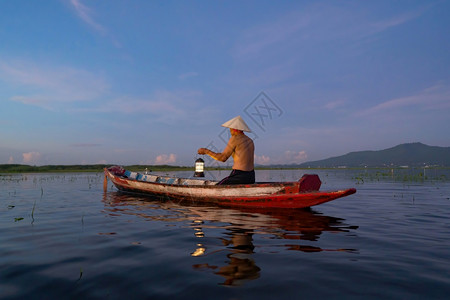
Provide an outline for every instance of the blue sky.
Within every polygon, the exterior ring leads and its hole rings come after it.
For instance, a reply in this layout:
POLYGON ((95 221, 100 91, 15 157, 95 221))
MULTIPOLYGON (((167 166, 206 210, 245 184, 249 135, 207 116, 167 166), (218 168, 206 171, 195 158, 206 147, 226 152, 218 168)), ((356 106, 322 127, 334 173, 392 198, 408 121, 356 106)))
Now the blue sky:
POLYGON ((198 147, 223 149, 227 136, 220 124, 240 114, 252 129, 256 148, 256 164, 298 163, 341 155, 352 151, 385 149, 402 143, 419 142, 436 146, 450 146, 450 1, 118 1, 56 0, 42 1, 0 1, 0 163, 20 163, 35 165, 58 164, 158 164, 193 165, 198 147))

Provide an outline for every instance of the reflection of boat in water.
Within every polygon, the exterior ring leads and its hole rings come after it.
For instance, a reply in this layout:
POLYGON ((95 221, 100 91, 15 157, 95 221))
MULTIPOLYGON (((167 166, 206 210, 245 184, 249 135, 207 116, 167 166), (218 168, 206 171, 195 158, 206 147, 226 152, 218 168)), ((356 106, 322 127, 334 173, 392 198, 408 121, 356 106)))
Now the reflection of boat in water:
POLYGON ((323 249, 313 245, 324 232, 346 232, 359 228, 355 226, 350 226, 344 223, 344 219, 323 215, 310 209, 289 209, 239 208, 225 208, 217 206, 210 206, 174 203, 170 201, 163 202, 149 198, 132 196, 120 193, 105 193, 104 201, 106 213, 113 215, 135 215, 150 220, 172 223, 177 222, 183 222, 189 224, 198 240, 189 254, 193 257, 197 257, 200 262, 193 264, 193 269, 212 272, 225 278, 223 285, 238 285, 250 280, 259 278, 261 270, 252 257, 256 248, 264 251, 265 247, 274 247, 267 252, 276 253, 285 250, 292 250, 306 252, 337 251, 355 252, 355 249, 323 249), (274 241, 268 245, 255 245, 254 238, 259 235, 263 235, 274 241), (218 264, 214 257, 224 252, 227 260, 225 264, 218 264), (216 240, 212 235, 216 234, 216 240), (218 229, 220 233, 217 237, 218 229))
POLYGON ((218 185, 216 181, 162 176, 150 174, 142 174, 126 170, 118 166, 114 166, 104 170, 105 176, 104 188, 106 189, 108 178, 120 190, 128 193, 145 194, 160 198, 181 201, 194 201, 198 203, 209 203, 229 207, 259 207, 282 208, 303 208, 317 205, 356 193, 355 188, 333 191, 319 191, 321 182, 318 176, 305 174, 300 180, 292 182, 271 182, 248 184, 218 185))

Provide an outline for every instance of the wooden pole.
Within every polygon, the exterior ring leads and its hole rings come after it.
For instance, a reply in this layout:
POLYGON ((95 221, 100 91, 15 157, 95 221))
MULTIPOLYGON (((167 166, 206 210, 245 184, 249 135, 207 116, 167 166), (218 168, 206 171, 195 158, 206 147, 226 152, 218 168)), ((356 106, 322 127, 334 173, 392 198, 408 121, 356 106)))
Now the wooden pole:
POLYGON ((106 173, 104 177, 103 188, 104 192, 108 191, 107 190, 107 176, 106 173))

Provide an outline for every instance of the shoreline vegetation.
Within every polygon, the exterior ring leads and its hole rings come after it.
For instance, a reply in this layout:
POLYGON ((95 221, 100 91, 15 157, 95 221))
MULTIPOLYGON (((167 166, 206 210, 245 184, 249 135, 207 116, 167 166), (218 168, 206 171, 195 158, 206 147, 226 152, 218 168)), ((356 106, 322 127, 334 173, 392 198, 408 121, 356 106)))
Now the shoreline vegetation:
MULTIPOLYGON (((103 169, 114 165, 116 164, 100 164, 78 165, 51 165, 35 166, 19 164, 0 164, 0 173, 47 173, 70 172, 103 172, 103 169)), ((145 171, 146 169, 150 172, 151 171, 186 171, 193 170, 194 167, 175 166, 167 165, 125 165, 124 168, 133 171, 145 171)))
MULTIPOLYGON (((115 165, 113 164, 102 164, 80 165, 51 165, 35 166, 19 164, 0 164, 0 173, 47 173, 70 172, 103 172, 103 169, 115 165)), ((295 170, 297 169, 312 170, 316 169, 321 170, 347 169, 352 170, 379 170, 412 169, 450 169, 450 167, 442 166, 433 166, 417 167, 413 166, 409 167, 405 166, 391 166, 369 167, 317 167, 313 168, 286 165, 282 166, 256 166, 255 170, 295 170)), ((146 170, 150 172, 173 171, 194 171, 194 166, 183 166, 161 165, 125 165, 124 168, 132 171, 141 172, 146 170)), ((210 171, 215 170, 230 170, 232 167, 206 167, 205 169, 210 171)))
MULTIPOLYGON (((450 169, 450 147, 445 147, 429 146, 418 142, 403 144, 388 149, 376 151, 365 151, 351 152, 345 155, 312 162, 308 162, 300 164, 270 165, 267 166, 259 165, 254 166, 256 170, 333 170, 338 169, 361 170, 421 170, 425 174, 427 169, 439 170, 437 169, 446 170, 450 169)), ((22 164, 0 164, 0 173, 46 173, 69 172, 102 172, 104 168, 115 164, 60 165, 52 165, 34 166, 22 164)), ((136 172, 143 172, 147 171, 152 172, 187 171, 193 171, 195 166, 151 165, 123 165, 124 168, 136 172)), ((205 171, 222 170, 230 170, 232 166, 219 166, 205 166, 205 171)))
MULTIPOLYGON (((362 184, 369 182, 388 180, 407 182, 418 182, 431 181, 446 182, 450 180, 450 166, 424 166, 420 167, 414 166, 391 166, 369 167, 318 167, 314 168, 285 165, 281 166, 256 166, 254 170, 304 170, 304 173, 313 173, 316 171, 325 171, 326 177, 331 172, 344 172, 350 176, 355 182, 355 184, 362 184)), ((103 173, 103 169, 112 166, 108 164, 80 165, 53 165, 35 166, 16 164, 0 164, 0 181, 7 180, 12 176, 25 176, 28 174, 83 173, 96 173, 96 175, 103 173)), ((124 165, 123 167, 128 170, 142 173, 146 171, 155 173, 164 172, 164 173, 182 171, 194 173, 194 167, 188 166, 156 165, 124 165)), ((213 171, 217 170, 224 171, 232 169, 224 166, 225 167, 215 167, 205 168, 205 171, 213 171)))

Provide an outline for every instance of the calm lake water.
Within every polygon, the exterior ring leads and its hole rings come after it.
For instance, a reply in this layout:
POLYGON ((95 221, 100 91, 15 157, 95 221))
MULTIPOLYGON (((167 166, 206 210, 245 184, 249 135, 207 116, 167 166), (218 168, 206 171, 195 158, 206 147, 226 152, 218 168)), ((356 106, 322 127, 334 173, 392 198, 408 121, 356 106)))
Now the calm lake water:
MULTIPOLYGON (((450 170, 313 170, 281 170, 257 171, 257 181, 297 180, 305 173, 318 173, 322 181, 322 191, 354 187, 358 189, 356 194, 314 207, 310 210, 244 210, 163 202, 150 198, 120 194, 110 183, 107 192, 103 192, 103 174, 84 173, 0 175, 0 299, 148 299, 429 299, 448 299, 450 291, 450 170)), ((223 178, 228 172, 208 172, 209 177, 223 178)), ((187 176, 193 174, 170 173, 187 176)))

